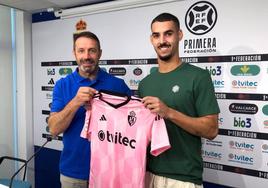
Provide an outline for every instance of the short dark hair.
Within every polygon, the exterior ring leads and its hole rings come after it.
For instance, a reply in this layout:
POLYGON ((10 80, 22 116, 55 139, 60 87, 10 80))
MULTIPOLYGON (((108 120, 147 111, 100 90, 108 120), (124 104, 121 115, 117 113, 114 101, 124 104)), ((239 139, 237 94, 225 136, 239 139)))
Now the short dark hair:
POLYGON ((101 50, 100 42, 97 36, 93 33, 89 31, 82 31, 84 32, 75 33, 73 36, 73 47, 75 50, 75 43, 78 38, 83 37, 95 40, 97 42, 99 50, 100 48, 101 50))
POLYGON ((153 23, 158 22, 173 21, 179 30, 180 28, 180 23, 177 17, 169 13, 162 13, 160 14, 153 19, 151 23, 151 28, 153 24, 153 23))

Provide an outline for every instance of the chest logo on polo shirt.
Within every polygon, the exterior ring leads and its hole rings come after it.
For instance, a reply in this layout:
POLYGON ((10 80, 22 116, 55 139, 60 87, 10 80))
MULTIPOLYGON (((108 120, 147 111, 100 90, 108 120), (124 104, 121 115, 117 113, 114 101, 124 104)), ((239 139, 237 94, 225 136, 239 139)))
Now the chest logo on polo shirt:
POLYGON ((176 85, 172 87, 172 91, 173 93, 177 93, 179 91, 179 87, 180 86, 176 85))

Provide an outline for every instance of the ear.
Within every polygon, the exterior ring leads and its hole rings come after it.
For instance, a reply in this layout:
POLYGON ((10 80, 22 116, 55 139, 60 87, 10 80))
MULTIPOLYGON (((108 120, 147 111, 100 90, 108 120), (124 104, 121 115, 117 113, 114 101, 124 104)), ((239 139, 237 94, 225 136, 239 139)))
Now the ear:
POLYGON ((75 50, 73 48, 72 52, 75 57, 75 50))
POLYGON ((153 38, 151 34, 150 36, 150 41, 152 45, 153 43, 153 38))
POLYGON ((179 42, 180 41, 181 41, 183 37, 183 33, 181 29, 178 31, 179 42))
POLYGON ((99 60, 101 58, 102 54, 102 49, 100 49, 99 54, 99 60))

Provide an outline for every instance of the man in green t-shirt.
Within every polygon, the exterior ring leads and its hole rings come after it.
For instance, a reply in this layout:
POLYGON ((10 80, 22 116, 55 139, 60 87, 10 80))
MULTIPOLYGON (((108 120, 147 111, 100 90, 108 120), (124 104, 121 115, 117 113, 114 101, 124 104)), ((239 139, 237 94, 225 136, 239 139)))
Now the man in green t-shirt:
POLYGON ((157 54, 157 59, 159 67, 158 70, 152 73, 142 80, 139 85, 138 92, 145 106, 153 112, 158 114, 164 118, 166 125, 171 145, 171 149, 156 157, 148 154, 147 169, 149 172, 147 178, 147 183, 150 188, 165 187, 172 188, 183 187, 192 188, 202 187, 202 183, 203 163, 201 153, 201 137, 208 139, 214 139, 218 133, 218 113, 220 112, 217 101, 215 97, 214 89, 211 78, 207 70, 185 63, 181 62, 178 49, 179 43, 183 36, 178 18, 171 14, 167 13, 163 13, 154 18, 151 24, 151 42, 157 54))

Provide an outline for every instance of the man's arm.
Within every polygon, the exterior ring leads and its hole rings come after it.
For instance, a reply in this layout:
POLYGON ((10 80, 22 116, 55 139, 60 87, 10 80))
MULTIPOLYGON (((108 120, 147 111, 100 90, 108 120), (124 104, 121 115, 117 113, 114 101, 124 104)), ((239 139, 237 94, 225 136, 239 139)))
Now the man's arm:
POLYGON ((159 98, 155 97, 148 96, 143 98, 144 105, 149 109, 151 110, 151 112, 159 114, 162 118, 168 119, 186 131, 194 135, 202 137, 209 139, 213 139, 217 136, 218 132, 218 114, 214 114, 208 115, 201 117, 192 117, 188 116, 165 105, 159 98))
POLYGON ((54 136, 56 136, 62 133, 69 127, 72 120, 79 107, 85 105, 91 100, 96 91, 95 89, 88 87, 80 87, 76 95, 64 108, 64 109, 59 112, 52 112, 48 120, 48 124, 50 133, 54 136))

